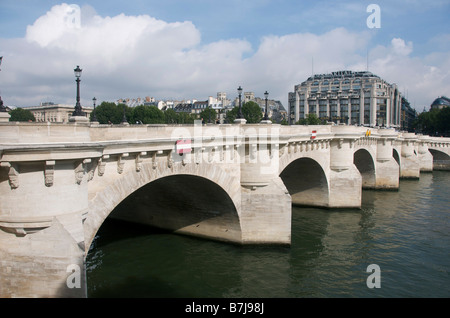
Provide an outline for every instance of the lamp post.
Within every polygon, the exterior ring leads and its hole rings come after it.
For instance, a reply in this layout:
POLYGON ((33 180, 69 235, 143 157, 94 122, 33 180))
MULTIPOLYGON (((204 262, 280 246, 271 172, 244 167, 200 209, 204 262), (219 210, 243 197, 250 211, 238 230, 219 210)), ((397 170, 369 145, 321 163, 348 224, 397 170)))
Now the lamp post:
POLYGON ((238 89, 239 103, 239 108, 237 116, 238 119, 242 119, 243 118, 242 111, 241 98, 242 90, 243 90, 240 85, 238 89))
MULTIPOLYGON (((0 112, 7 112, 6 105, 5 107, 2 100, 0 95, 0 112)), ((3 57, 2 55, 0 58, 0 67, 2 62, 3 57)), ((1 72, 1 68, 0 70, 1 72)))
POLYGON ((269 120, 268 117, 268 97, 269 93, 267 91, 264 93, 265 99, 265 113, 264 120, 267 120, 265 121, 269 120))
POLYGON ((72 116, 85 116, 85 114, 82 110, 82 108, 80 102, 80 79, 82 71, 78 65, 76 69, 74 69, 77 85, 77 90, 76 103, 75 110, 72 114, 72 116))
POLYGON ((123 115, 122 124, 127 125, 128 125, 128 124, 125 112, 126 105, 124 103, 123 106, 123 115))
POLYGON ((93 101, 93 105, 94 107, 92 120, 93 122, 97 122, 98 121, 96 117, 96 99, 94 96, 93 101))

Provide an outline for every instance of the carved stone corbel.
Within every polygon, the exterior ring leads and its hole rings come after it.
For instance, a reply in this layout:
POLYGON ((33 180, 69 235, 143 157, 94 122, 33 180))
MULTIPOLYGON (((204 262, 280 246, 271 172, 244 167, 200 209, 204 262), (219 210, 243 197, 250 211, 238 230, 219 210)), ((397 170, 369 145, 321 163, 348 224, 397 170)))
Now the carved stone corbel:
POLYGON ((9 168, 8 175, 9 182, 11 189, 17 189, 19 186, 19 174, 17 170, 16 169, 15 165, 10 163, 11 162, 1 162, 0 165, 0 167, 9 168))
POLYGON ((147 152, 141 152, 136 154, 135 162, 136 166, 136 171, 139 172, 141 171, 142 165, 143 160, 142 157, 143 156, 147 155, 147 152))
POLYGON ((220 149, 220 162, 223 162, 225 159, 225 153, 224 146, 221 146, 220 149))
POLYGON ((202 151, 202 148, 195 148, 194 157, 194 161, 196 165, 200 164, 202 151))
POLYGON ((45 182, 45 186, 49 187, 53 186, 54 178, 54 171, 55 161, 46 161, 45 163, 44 172, 45 182))
POLYGON ((252 160, 256 160, 257 156, 257 145, 255 144, 251 144, 252 145, 249 145, 250 149, 250 153, 249 153, 251 161, 252 160))
POLYGON ((230 158, 233 162, 234 161, 235 155, 235 147, 233 146, 227 146, 227 150, 228 150, 230 154, 230 158))
POLYGON ((103 176, 105 172, 106 160, 109 159, 109 155, 104 155, 103 157, 98 160, 98 174, 99 176, 103 176))
POLYGON ((75 180, 77 184, 81 184, 84 174, 85 171, 82 160, 80 163, 79 161, 77 165, 76 163, 75 172, 75 180))
POLYGON ((98 161, 95 161, 91 160, 91 163, 89 167, 88 176, 88 181, 91 181, 93 178, 95 173, 95 169, 96 169, 98 165, 98 161))
POLYGON ((174 161, 172 157, 173 150, 170 150, 168 154, 167 159, 168 168, 171 169, 173 168, 173 165, 174 161))
POLYGON ((285 146, 281 146, 279 149, 279 157, 283 156, 284 152, 285 146))
POLYGON ((120 155, 119 155, 117 163, 117 172, 120 174, 122 174, 124 169, 125 161, 124 163, 124 158, 129 156, 129 154, 128 153, 124 153, 120 155))
POLYGON ((155 152, 153 152, 152 157, 152 169, 156 169, 157 167, 157 159, 156 157, 157 153, 155 152))

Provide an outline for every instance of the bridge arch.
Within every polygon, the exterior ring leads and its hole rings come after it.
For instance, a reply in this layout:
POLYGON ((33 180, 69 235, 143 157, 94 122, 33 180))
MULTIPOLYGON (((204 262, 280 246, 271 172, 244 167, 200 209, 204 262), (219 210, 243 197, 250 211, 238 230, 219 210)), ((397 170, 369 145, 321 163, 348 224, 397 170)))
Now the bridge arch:
POLYGON ((429 152, 431 153, 433 157, 433 161, 448 161, 450 160, 450 156, 446 153, 445 152, 434 149, 428 148, 429 152))
POLYGON ((144 163, 140 172, 131 170, 111 182, 94 196, 89 202, 89 213, 84 223, 85 239, 86 246, 85 250, 87 254, 96 234, 106 218, 110 215, 115 218, 142 223, 170 230, 175 232, 225 241, 240 242, 241 238, 241 232, 239 220, 240 204, 240 187, 236 187, 236 179, 226 173, 219 167, 208 164, 197 165, 193 163, 182 167, 175 165, 171 168, 159 169, 153 169, 152 163, 144 163), (195 196, 195 204, 191 196, 195 196))
POLYGON ((281 173, 280 177, 290 194, 294 205, 316 206, 323 207, 328 207, 329 203, 329 184, 325 172, 320 164, 314 159, 307 157, 303 157, 293 161, 286 166, 281 173))
POLYGON ((372 156, 370 152, 363 148, 361 148, 354 153, 354 163, 361 175, 362 179, 362 188, 375 188, 376 182, 376 175, 375 164, 372 156))
POLYGON ((434 149, 428 148, 430 149, 428 149, 432 156, 433 164, 432 166, 434 170, 450 170, 450 157, 448 153, 434 149))

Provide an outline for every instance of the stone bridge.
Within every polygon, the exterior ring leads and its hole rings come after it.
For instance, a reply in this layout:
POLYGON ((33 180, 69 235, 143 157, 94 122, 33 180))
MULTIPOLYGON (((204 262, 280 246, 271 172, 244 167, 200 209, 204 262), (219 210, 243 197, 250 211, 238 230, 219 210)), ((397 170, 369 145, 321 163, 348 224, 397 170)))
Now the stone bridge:
POLYGON ((146 125, 116 126, 75 123, 66 124, 0 123, 0 297, 86 297, 85 258, 97 232, 106 218, 111 217, 159 227, 179 233, 239 244, 290 244, 292 204, 334 208, 360 208, 362 188, 398 190, 400 178, 419 178, 421 172, 450 168, 450 138, 435 138, 387 129, 372 129, 350 126, 284 126, 267 124, 247 125, 146 125))

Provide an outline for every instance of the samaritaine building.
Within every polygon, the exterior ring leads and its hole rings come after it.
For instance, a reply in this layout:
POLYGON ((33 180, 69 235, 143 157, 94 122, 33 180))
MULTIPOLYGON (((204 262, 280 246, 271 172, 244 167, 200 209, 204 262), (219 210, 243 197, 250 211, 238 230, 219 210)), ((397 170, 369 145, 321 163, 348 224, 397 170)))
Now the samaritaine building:
POLYGON ((370 72, 339 71, 326 74, 314 75, 301 84, 295 86, 295 91, 289 93, 289 101, 290 123, 293 124, 299 120, 304 118, 310 113, 315 113, 319 118, 332 122, 353 125, 359 125, 393 127, 400 127, 401 101, 401 95, 396 85, 388 83, 370 72))

